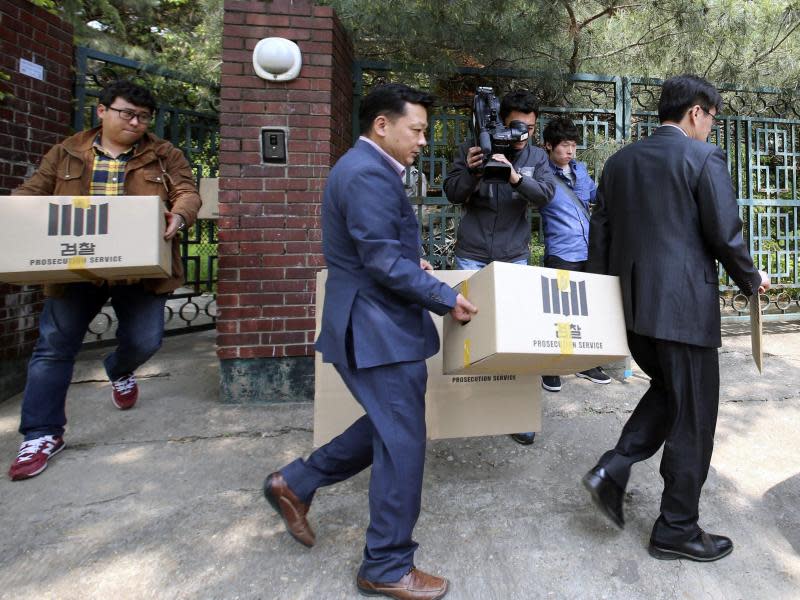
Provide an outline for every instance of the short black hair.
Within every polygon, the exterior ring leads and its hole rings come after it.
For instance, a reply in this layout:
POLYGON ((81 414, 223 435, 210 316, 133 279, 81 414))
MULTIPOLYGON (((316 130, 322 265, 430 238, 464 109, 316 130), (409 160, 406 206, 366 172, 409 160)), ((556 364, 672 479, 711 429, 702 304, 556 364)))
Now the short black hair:
POLYGON ((517 90, 508 93, 501 100, 499 115, 501 121, 505 122, 506 117, 513 111, 521 112, 526 114, 533 113, 538 117, 539 107, 536 97, 530 92, 526 90, 517 90))
POLYGON ((709 111, 713 106, 719 113, 722 107, 722 97, 714 86, 704 78, 690 74, 684 74, 666 80, 662 85, 662 89, 658 107, 658 113, 660 122, 669 121, 680 122, 688 109, 695 105, 701 106, 704 110, 709 111))
POLYGON ((113 82, 105 86, 100 93, 98 103, 109 108, 116 98, 120 97, 134 105, 141 107, 147 108, 153 113, 156 109, 157 103, 151 92, 146 88, 131 81, 122 79, 113 82))
POLYGON ((548 122, 543 132, 543 139, 546 144, 550 144, 554 148, 564 141, 569 141, 580 142, 580 134, 578 129, 570 118, 562 116, 554 118, 548 122))
POLYGON ((435 98, 432 94, 418 90, 404 84, 396 83, 389 83, 380 85, 372 89, 362 101, 359 112, 359 125, 362 134, 367 134, 372 128, 374 120, 379 116, 385 116, 393 120, 405 114, 407 103, 421 105, 428 109, 433 105, 435 98))

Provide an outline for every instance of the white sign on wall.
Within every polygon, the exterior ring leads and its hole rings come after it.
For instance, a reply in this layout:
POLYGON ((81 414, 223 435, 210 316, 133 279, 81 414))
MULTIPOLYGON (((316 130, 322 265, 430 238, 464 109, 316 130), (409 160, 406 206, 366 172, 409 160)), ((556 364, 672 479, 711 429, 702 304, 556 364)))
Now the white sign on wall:
POLYGON ((23 74, 38 80, 44 80, 44 71, 43 66, 20 57, 19 71, 23 74))

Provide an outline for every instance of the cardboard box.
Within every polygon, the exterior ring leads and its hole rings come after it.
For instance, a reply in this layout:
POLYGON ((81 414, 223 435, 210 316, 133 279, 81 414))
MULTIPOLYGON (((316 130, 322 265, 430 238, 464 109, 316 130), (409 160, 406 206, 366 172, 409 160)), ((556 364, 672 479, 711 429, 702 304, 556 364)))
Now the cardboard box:
POLYGON ((172 242, 163 239, 166 224, 162 202, 157 196, 0 196, 0 220, 5 232, 0 238, 0 281, 19 284, 76 282, 96 279, 168 278, 172 271, 172 242))
POLYGON ((202 203, 196 219, 202 219, 213 220, 219 218, 219 178, 200 178, 199 183, 199 193, 202 203))
MULTIPOLYGON (((539 377, 531 375, 508 375, 454 376, 442 374, 442 351, 427 360, 428 378, 426 398, 426 421, 428 439, 436 439, 492 435, 541 430, 541 390, 539 377)), ((316 353, 315 362, 314 443, 317 448, 342 432, 365 412, 352 396, 331 364, 323 363, 320 353, 316 353)), ((434 271, 433 275, 452 287, 476 271, 434 271)), ((327 270, 317 274, 317 336, 320 328, 327 270)), ((440 336, 443 318, 431 313, 440 336)))
POLYGON ((619 360, 629 355, 619 280, 615 277, 498 262, 493 262, 457 286, 458 290, 479 308, 479 313, 468 323, 463 325, 448 316, 444 322, 444 372, 451 374, 533 374, 566 375, 619 360))

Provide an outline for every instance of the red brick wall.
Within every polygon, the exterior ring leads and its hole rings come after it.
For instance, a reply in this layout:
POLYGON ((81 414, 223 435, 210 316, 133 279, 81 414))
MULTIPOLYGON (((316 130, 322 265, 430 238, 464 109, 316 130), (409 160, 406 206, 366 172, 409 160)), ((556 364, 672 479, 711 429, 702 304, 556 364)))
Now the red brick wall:
MULTIPOLYGON (((73 79, 73 29, 58 17, 24 0, 0 0, 0 72, 11 76, 10 82, 0 79, 0 91, 8 95, 0 104, 0 195, 6 195, 32 173, 45 152, 69 133, 73 79), (44 67, 44 80, 40 81, 18 72, 21 57, 44 67)), ((18 392, 24 383, 25 373, 24 366, 37 336, 38 314, 41 308, 40 288, 0 285, 0 400, 18 392)))
POLYGON ((29 358, 38 335, 38 316, 42 307, 42 295, 39 287, 29 286, 22 287, 0 284, 0 362, 4 364, 0 368, 0 401, 20 391, 25 375, 24 365, 29 358))
POLYGON ((45 152, 69 133, 73 79, 73 55, 72 28, 58 17, 24 0, 0 0, 0 70, 11 77, 11 81, 0 80, 0 91, 11 95, 0 103, 0 195, 6 194, 24 181, 32 172, 45 152), (20 58, 36 63, 44 67, 44 80, 40 81, 19 72, 20 58))
POLYGON ((275 0, 271 2, 226 0, 224 21, 221 113, 218 320, 218 355, 222 360, 313 356, 315 273, 322 267, 320 217, 322 191, 330 166, 351 144, 352 77, 351 72, 352 51, 345 32, 330 7, 319 7, 308 1, 275 0), (252 51, 258 41, 266 37, 283 37, 296 42, 302 51, 303 65, 299 77, 291 82, 269 82, 256 76, 252 66, 252 51), (262 164, 260 152, 260 128, 266 126, 288 127, 288 161, 287 165, 262 164))

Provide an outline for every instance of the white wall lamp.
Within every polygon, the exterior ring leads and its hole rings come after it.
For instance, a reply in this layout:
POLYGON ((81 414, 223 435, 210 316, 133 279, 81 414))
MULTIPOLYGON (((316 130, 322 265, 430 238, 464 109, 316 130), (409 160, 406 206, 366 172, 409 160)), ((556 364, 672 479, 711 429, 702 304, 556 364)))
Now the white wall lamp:
POLYGON ((290 81, 298 77, 302 64, 302 59, 299 47, 293 42, 285 38, 271 37, 260 40, 256 45, 253 51, 253 66, 256 73, 261 78, 272 81, 290 81))

